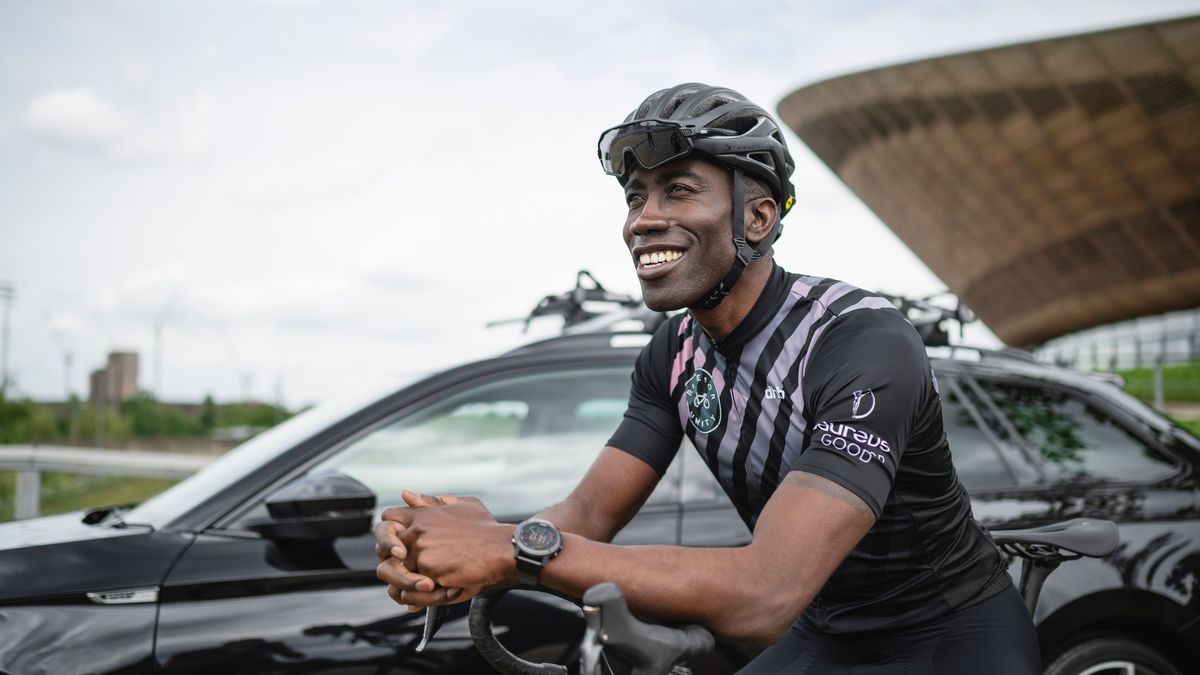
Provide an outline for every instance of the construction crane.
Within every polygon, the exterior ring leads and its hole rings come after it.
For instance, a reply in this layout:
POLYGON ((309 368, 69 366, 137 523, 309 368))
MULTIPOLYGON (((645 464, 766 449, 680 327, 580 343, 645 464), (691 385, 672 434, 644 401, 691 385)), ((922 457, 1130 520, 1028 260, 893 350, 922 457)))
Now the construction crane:
POLYGON ((2 333, 0 333, 0 396, 6 394, 9 383, 9 371, 8 367, 10 316, 12 303, 16 296, 14 286, 8 282, 0 281, 0 299, 4 304, 2 333))

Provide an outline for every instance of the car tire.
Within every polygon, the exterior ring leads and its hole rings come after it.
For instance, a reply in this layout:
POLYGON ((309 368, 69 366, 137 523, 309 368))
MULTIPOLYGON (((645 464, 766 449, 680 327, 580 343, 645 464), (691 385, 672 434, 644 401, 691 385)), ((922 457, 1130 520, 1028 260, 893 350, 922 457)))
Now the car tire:
POLYGON ((1058 654, 1044 669, 1044 675, 1184 675, 1169 659, 1154 649, 1140 642, 1116 635, 1091 636, 1075 644, 1058 654))

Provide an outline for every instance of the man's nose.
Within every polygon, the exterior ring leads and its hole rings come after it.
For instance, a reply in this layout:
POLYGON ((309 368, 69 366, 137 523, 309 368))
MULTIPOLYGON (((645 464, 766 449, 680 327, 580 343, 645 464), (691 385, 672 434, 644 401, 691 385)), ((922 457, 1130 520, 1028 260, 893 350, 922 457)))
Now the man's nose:
POLYGON ((648 199, 630 226, 630 232, 635 235, 644 235, 654 231, 666 230, 670 223, 657 199, 648 199))

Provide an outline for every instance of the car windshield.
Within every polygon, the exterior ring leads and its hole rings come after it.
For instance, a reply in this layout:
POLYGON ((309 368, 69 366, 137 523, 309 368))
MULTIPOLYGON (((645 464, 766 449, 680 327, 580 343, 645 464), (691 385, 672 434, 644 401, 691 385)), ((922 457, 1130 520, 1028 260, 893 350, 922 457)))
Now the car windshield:
POLYGON ((320 404, 264 432, 231 450, 196 473, 165 491, 151 498, 123 515, 123 520, 128 523, 149 525, 157 529, 161 529, 211 496, 225 489, 249 473, 306 439, 364 407, 399 389, 405 383, 393 384, 386 387, 379 387, 320 404))

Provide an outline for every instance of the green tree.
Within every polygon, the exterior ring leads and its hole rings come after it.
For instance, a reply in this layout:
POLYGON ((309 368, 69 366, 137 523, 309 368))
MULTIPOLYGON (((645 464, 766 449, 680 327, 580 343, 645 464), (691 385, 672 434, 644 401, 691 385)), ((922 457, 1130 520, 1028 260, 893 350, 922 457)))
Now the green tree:
POLYGON ((65 416, 60 421, 60 428, 62 435, 71 444, 79 444, 81 429, 81 424, 83 413, 83 406, 79 397, 72 392, 66 404, 65 416))
POLYGON ((203 402, 199 422, 200 427, 205 434, 210 434, 217 424, 217 409, 211 394, 205 396, 203 402))
POLYGON ((43 443, 58 440, 60 436, 57 423, 52 413, 47 409, 26 398, 15 400, 0 397, 0 443, 43 443))
POLYGON ((176 438, 193 437, 200 434, 201 430, 199 421, 170 406, 165 405, 158 401, 150 393, 142 392, 122 404, 123 413, 129 420, 133 437, 141 438, 160 438, 169 437, 176 438))
POLYGON ((267 428, 272 426, 291 417, 290 413, 283 408, 264 403, 237 403, 226 405, 221 407, 219 426, 225 427, 234 426, 243 426, 267 428))
POLYGON ((121 407, 123 415, 128 418, 133 436, 141 438, 154 437, 160 437, 164 435, 165 428, 163 412, 161 407, 151 394, 140 391, 137 395, 123 402, 121 407))
MULTIPOLYGON (((104 440, 105 445, 129 439, 131 433, 131 425, 128 419, 111 407, 103 406, 104 440)), ((81 436, 84 441, 89 444, 96 441, 97 404, 89 404, 82 417, 81 430, 81 436)))

